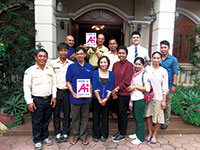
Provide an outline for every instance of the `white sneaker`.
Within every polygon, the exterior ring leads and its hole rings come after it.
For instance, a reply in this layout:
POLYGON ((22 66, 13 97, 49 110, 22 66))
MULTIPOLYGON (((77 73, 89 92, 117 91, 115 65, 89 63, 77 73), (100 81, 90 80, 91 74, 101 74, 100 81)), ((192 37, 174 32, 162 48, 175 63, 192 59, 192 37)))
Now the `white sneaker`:
POLYGON ((128 137, 131 139, 136 139, 137 138, 136 134, 130 134, 128 137))
POLYGON ((50 146, 51 145, 53 144, 51 140, 48 138, 47 138, 43 140, 43 144, 44 143, 50 146))
POLYGON ((36 150, 38 150, 42 149, 42 143, 40 142, 34 144, 36 150))
POLYGON ((60 132, 59 134, 56 135, 56 138, 60 138, 61 136, 60 132))
POLYGON ((130 142, 135 145, 138 145, 142 143, 138 138, 135 139, 130 142))

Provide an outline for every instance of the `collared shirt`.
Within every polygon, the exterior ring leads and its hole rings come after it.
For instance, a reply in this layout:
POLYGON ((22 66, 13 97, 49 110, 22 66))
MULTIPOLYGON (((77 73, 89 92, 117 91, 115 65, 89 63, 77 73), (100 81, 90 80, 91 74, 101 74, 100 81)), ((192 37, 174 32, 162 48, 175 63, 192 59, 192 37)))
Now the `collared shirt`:
MULTIPOLYGON (((145 61, 149 61, 150 60, 149 57, 147 49, 139 45, 137 46, 137 50, 138 54, 137 57, 141 57, 144 58, 145 61)), ((135 56, 135 46, 133 45, 130 46, 126 49, 128 49, 128 53, 127 60, 131 62, 133 64, 134 64, 135 56)))
POLYGON ((68 54, 67 55, 67 59, 69 59, 71 55, 73 55, 75 53, 75 49, 73 48, 69 48, 68 54))
POLYGON ((113 71, 115 74, 115 78, 114 87, 116 88, 118 86, 120 87, 119 94, 120 95, 129 96, 130 94, 131 93, 127 91, 127 88, 130 84, 132 78, 133 72, 133 64, 126 60, 122 64, 120 61, 116 62, 113 66, 113 71))
POLYGON ((163 100, 163 94, 167 95, 168 91, 169 91, 168 86, 168 74, 166 69, 160 66, 159 68, 155 69, 151 66, 147 66, 149 67, 146 67, 146 71, 148 74, 151 84, 153 88, 154 94, 153 100, 161 100, 159 101, 163 100))
MULTIPOLYGON (((90 80, 92 79, 93 67, 91 64, 89 64, 85 61, 83 66, 81 66, 78 62, 77 60, 75 63, 70 65, 68 68, 66 76, 66 82, 71 82, 73 91, 76 93, 77 91, 77 79, 90 79, 90 80)), ((80 98, 74 99, 70 91, 70 101, 72 104, 76 104, 89 103, 92 101, 92 98, 80 98)))
POLYGON ((53 70, 50 66, 46 65, 43 71, 36 63, 35 65, 34 65, 30 67, 25 71, 23 85, 24 83, 24 96, 27 103, 28 104, 32 103, 33 102, 32 95, 34 96, 43 97, 52 95, 53 98, 56 98, 56 79, 55 74, 53 70))
POLYGON ((119 59, 117 53, 115 54, 117 55, 112 54, 111 51, 109 51, 104 53, 103 52, 103 56, 107 56, 108 57, 110 61, 110 65, 108 69, 110 71, 112 71, 113 65, 115 62, 119 61, 119 59))
POLYGON ((96 53, 92 50, 92 49, 91 47, 88 51, 89 58, 89 62, 92 66, 97 67, 98 65, 97 66, 98 58, 96 54, 97 53, 100 53, 101 55, 105 52, 108 52, 108 48, 103 45, 102 46, 101 48, 97 48, 97 49, 96 53))
POLYGON ((58 58, 56 59, 52 61, 51 61, 50 65, 53 69, 56 75, 56 84, 57 88, 62 90, 64 89, 68 89, 68 87, 66 85, 66 73, 69 65, 73 63, 73 62, 67 59, 66 60, 63 65, 60 59, 61 58, 58 58))
POLYGON ((178 63, 177 58, 169 54, 168 55, 164 61, 162 58, 161 66, 167 70, 168 72, 168 81, 169 87, 170 89, 173 85, 173 75, 176 74, 178 75, 178 63))

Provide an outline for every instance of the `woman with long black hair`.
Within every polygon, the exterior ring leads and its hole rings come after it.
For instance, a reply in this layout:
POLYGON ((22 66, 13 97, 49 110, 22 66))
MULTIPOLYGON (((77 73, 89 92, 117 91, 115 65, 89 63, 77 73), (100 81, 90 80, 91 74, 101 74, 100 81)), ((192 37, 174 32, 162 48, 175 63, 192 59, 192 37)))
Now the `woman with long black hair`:
POLYGON ((147 104, 144 116, 147 117, 147 125, 148 131, 149 133, 147 139, 146 137, 146 141, 151 143, 152 144, 156 144, 157 142, 157 136, 160 125, 164 123, 164 110, 166 107, 166 96, 168 92, 168 75, 167 70, 160 66, 162 58, 162 54, 159 52, 157 51, 152 54, 152 66, 147 69, 148 75, 149 73, 149 78, 153 88, 154 92, 154 96, 150 102, 150 103, 147 104), (153 134, 152 131, 152 126, 153 122, 155 124, 155 128, 153 134))

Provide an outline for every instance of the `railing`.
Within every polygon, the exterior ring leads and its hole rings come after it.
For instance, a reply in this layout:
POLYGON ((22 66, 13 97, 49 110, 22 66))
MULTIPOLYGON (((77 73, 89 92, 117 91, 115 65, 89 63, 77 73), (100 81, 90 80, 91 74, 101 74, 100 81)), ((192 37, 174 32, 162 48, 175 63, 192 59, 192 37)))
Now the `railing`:
POLYGON ((181 65, 182 68, 184 68, 182 72, 182 69, 179 69, 178 82, 179 86, 181 84, 183 84, 183 86, 189 87, 194 85, 194 83, 193 79, 198 78, 200 78, 200 70, 193 69, 195 68, 192 66, 183 66, 181 65), (196 71, 195 72, 197 71, 198 73, 194 75, 192 75, 192 72, 196 71))

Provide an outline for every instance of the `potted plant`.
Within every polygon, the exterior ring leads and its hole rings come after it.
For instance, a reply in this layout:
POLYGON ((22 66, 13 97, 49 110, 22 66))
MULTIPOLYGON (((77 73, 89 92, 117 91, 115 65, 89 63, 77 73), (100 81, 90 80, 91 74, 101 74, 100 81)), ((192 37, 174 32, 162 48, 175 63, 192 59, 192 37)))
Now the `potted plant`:
POLYGON ((24 113, 28 112, 28 109, 25 100, 23 96, 23 92, 22 89, 16 91, 12 94, 11 95, 8 100, 2 102, 3 104, 0 109, 1 113, 0 117, 0 121, 5 124, 11 124, 15 123, 17 125, 22 124, 23 117, 24 113))

